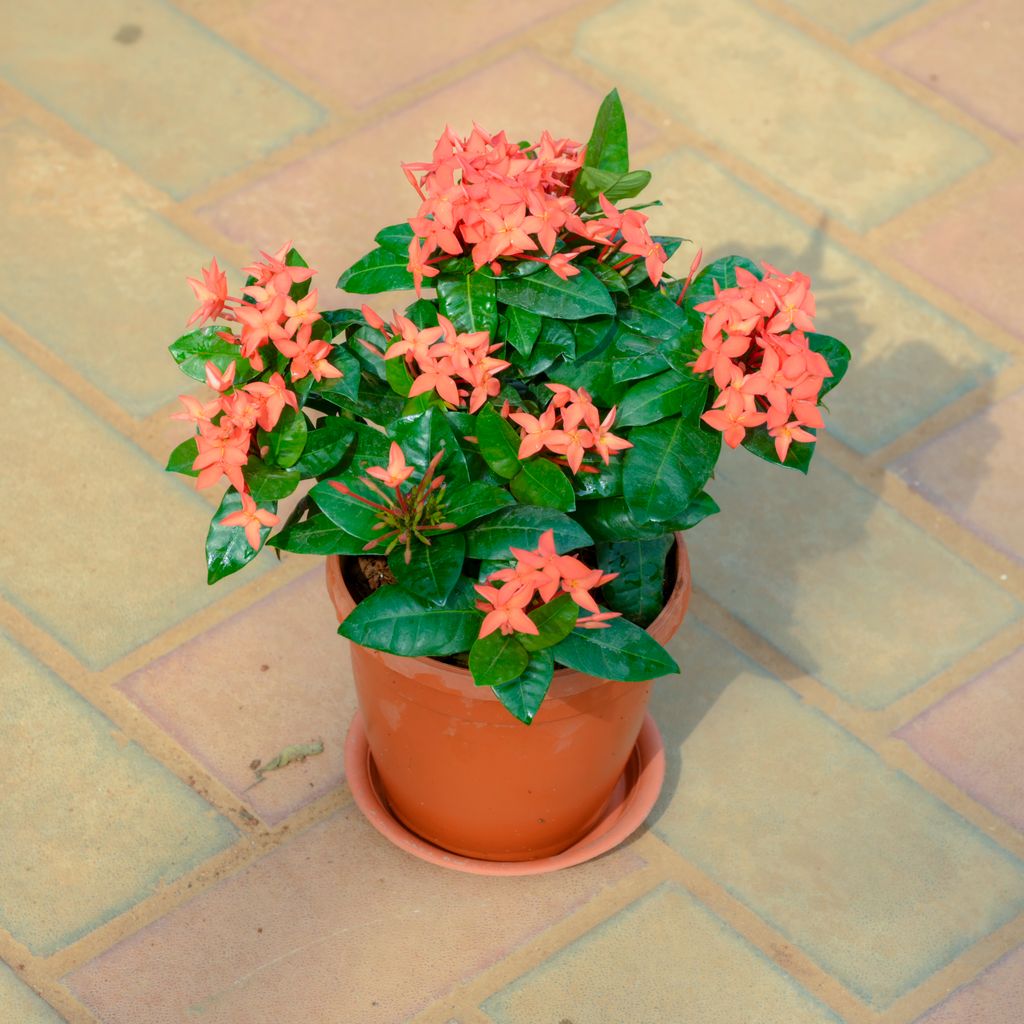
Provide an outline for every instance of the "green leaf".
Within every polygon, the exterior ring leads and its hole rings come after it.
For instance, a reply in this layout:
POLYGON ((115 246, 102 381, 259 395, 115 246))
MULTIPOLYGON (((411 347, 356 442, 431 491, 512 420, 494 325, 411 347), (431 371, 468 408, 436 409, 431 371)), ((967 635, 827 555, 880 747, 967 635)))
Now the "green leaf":
POLYGON ((558 319, 576 320, 591 316, 615 314, 615 306, 607 290, 595 276, 585 269, 565 282, 546 266, 542 271, 526 277, 502 277, 497 280, 497 298, 501 303, 558 319))
POLYGON ((395 393, 404 398, 408 398, 413 382, 413 378, 408 368, 405 358, 401 356, 396 356, 384 360, 385 374, 388 384, 395 393))
POLYGON ((586 208, 591 207, 596 209, 599 195, 604 194, 606 199, 613 204, 625 199, 634 197, 644 190, 650 182, 652 174, 644 169, 622 174, 590 167, 584 167, 577 176, 573 186, 573 196, 580 206, 586 208))
MULTIPOLYGON (((330 394, 340 395, 354 402, 358 399, 362 374, 361 364, 356 356, 345 345, 339 344, 334 346, 328 360, 330 364, 341 371, 342 377, 327 377, 318 382, 314 382, 311 386, 318 394, 326 396, 330 394)), ((304 382, 300 380, 295 386, 297 388, 304 382)))
POLYGON ((221 372, 225 371, 230 363, 234 362, 236 366, 235 382, 239 383, 251 379, 254 373, 248 360, 241 357, 239 345, 218 337, 218 333, 227 330, 224 326, 208 325, 180 337, 169 346, 169 352, 184 373, 194 380, 205 382, 205 368, 208 361, 213 362, 221 372))
MULTIPOLYGON (((297 301, 303 298, 308 294, 311 283, 311 277, 306 280, 301 282, 293 283, 289 291, 289 296, 293 301, 297 301)), ((303 267, 308 268, 308 264, 295 248, 291 247, 285 257, 285 265, 291 267, 303 267)))
POLYGON ((257 503, 275 501, 285 498, 294 492, 301 480, 301 475, 294 470, 269 465, 251 455, 247 464, 243 467, 242 472, 251 495, 257 503))
MULTIPOLYGON (((770 436, 766 427, 762 425, 748 430, 742 442, 743 447, 765 461, 807 474, 816 446, 814 442, 795 441, 791 443, 784 462, 779 459, 775 446, 775 439, 770 436)), ((804 428, 810 433, 817 434, 813 428, 804 428)))
POLYGON ((530 612, 528 616, 538 628, 538 635, 520 634, 519 639, 522 645, 527 651, 534 652, 557 644, 569 634, 575 626, 580 608, 569 595, 564 594, 530 612))
POLYGON ((668 370, 655 376, 642 381, 629 389, 619 408, 616 423, 621 426, 644 425, 671 416, 696 409, 698 417, 703 410, 709 386, 708 380, 685 375, 673 370, 668 370))
POLYGON ((301 456, 292 468, 304 478, 322 475, 335 467, 355 439, 356 435, 355 426, 352 421, 339 416, 328 416, 321 419, 317 427, 308 433, 306 443, 301 456))
POLYGON ((409 245, 414 235, 412 228, 407 222, 402 222, 381 229, 374 237, 374 241, 382 248, 397 251, 404 255, 407 263, 409 245))
POLYGON ((624 383, 650 376, 668 369, 668 361, 662 350, 664 342, 634 335, 624 329, 612 346, 610 362, 612 375, 617 382, 624 383))
POLYGON ((638 289, 631 292, 630 303, 622 308, 619 315, 620 323, 644 337, 668 340, 677 337, 687 326, 686 312, 660 291, 638 289))
POLYGON ((435 281, 440 310, 452 323, 457 331, 465 333, 482 332, 493 334, 497 324, 497 305, 495 281, 493 276, 485 270, 479 270, 472 273, 455 277, 440 276, 435 281))
POLYGON ((554 663, 550 653, 546 649, 534 653, 523 673, 514 679, 494 687, 493 691, 505 708, 524 724, 530 725, 549 689, 553 675, 554 663))
POLYGON ((190 476, 198 476, 198 471, 192 468, 192 464, 198 456, 198 447, 196 438, 193 436, 185 440, 175 447, 169 457, 165 470, 190 476))
POLYGON ((522 356, 529 356, 535 342, 540 332, 542 321, 541 316, 528 310, 510 306, 504 316, 504 330, 505 338, 522 356))
POLYGON ((629 289, 622 275, 611 266, 591 257, 585 257, 574 265, 587 269, 597 277, 611 293, 628 294, 629 289))
POLYGON ((707 517, 718 512, 719 508, 710 495, 701 491, 683 508, 665 520, 639 524, 631 515, 625 498, 615 497, 599 501, 588 501, 579 503, 575 517, 597 542, 612 542, 622 540, 652 539, 680 530, 690 529, 707 517))
MULTIPOLYGON (((206 554, 208 574, 208 584, 213 584, 239 570, 254 559, 259 549, 250 548, 243 526, 221 526, 221 520, 242 508, 242 496, 232 487, 227 491, 212 518, 206 541, 206 554)), ((270 532, 270 527, 260 527, 260 549, 270 532)), ((271 512, 276 511, 276 502, 260 503, 259 507, 271 512)))
POLYGON ((357 644, 407 657, 428 656, 438 657, 468 651, 476 639, 484 617, 475 607, 476 594, 470 582, 464 578, 458 582, 443 606, 433 605, 396 585, 382 586, 357 605, 339 628, 339 633, 357 644))
POLYGON ((337 527, 365 542, 377 539, 382 531, 373 529, 379 522, 375 510, 348 494, 344 494, 331 485, 334 481, 341 483, 355 493, 380 504, 380 496, 368 488, 359 477, 358 471, 350 469, 334 478, 322 481, 311 489, 310 495, 315 503, 337 527))
POLYGON ((497 510, 515 503, 515 500, 507 490, 475 480, 465 487, 461 487, 448 492, 444 514, 446 520, 453 522, 458 526, 464 526, 497 510))
POLYGON ((716 281, 722 289, 736 287, 736 268, 741 267, 751 272, 760 279, 763 275, 755 263, 742 256, 732 255, 723 257, 704 267, 693 279, 684 299, 684 305, 690 309, 714 298, 715 294, 714 285, 716 281))
POLYGON ((520 439, 518 431, 489 405, 484 405, 477 417, 476 435, 481 453, 491 468, 502 477, 513 478, 520 472, 522 465, 518 458, 520 439))
POLYGON ((673 417, 632 429, 628 437, 634 447, 626 452, 623 480, 624 495, 631 514, 640 523, 668 520, 686 506, 712 474, 721 447, 721 433, 704 431, 699 425, 687 422, 683 417, 673 417))
POLYGON ((526 505, 518 505, 499 510, 467 531, 468 555, 473 558, 486 559, 508 558, 511 546, 530 550, 537 548, 542 534, 549 529, 553 529, 556 548, 562 554, 591 544, 590 536, 574 521, 563 513, 550 509, 526 505))
POLYGON ((584 321, 578 321, 573 324, 573 328, 576 339, 576 351, 577 359, 590 358, 596 358, 611 342, 617 332, 618 326, 617 320, 613 317, 603 317, 584 321))
POLYGON ((357 325, 365 325, 365 318, 360 310, 352 308, 341 308, 333 310, 326 310, 321 312, 322 319, 331 327, 332 336, 339 336, 346 328, 357 325))
POLYGON ((596 550, 598 565, 604 572, 618 574, 615 579, 603 585, 602 590, 606 603, 640 626, 645 627, 656 618, 663 607, 666 559, 674 544, 671 534, 655 538, 617 541, 609 543, 597 543, 596 550))
POLYGON ((848 368, 851 357, 850 351, 844 343, 833 337, 817 333, 807 333, 810 348, 824 356, 833 373, 832 377, 825 379, 819 394, 819 398, 825 395, 841 382, 848 368))
POLYGON ((395 290, 411 290, 414 285, 411 273, 406 269, 409 257, 407 252, 386 248, 378 248, 365 256, 343 273, 336 284, 338 288, 357 294, 370 294, 395 290))
POLYGON ((511 492, 521 504, 541 506, 562 511, 570 511, 575 508, 575 498, 572 485, 561 469, 548 460, 538 458, 524 462, 518 474, 510 482, 511 492))
POLYGON ((565 363, 552 367, 547 376, 551 381, 565 384, 574 388, 584 387, 598 405, 609 407, 617 405, 628 388, 628 383, 616 382, 612 376, 616 361, 606 356, 591 358, 581 362, 565 363))
POLYGON ((365 554, 364 547, 366 542, 340 529, 325 514, 319 513, 311 516, 305 521, 289 525, 267 541, 268 546, 295 553, 319 555, 358 555, 365 554))
POLYGON ((465 554, 465 540, 463 534, 449 533, 434 534, 428 546, 413 538, 410 548, 410 561, 405 563, 406 550, 403 545, 398 546, 388 558, 389 567, 399 583, 412 593, 435 604, 443 604, 461 575, 465 554))
POLYGON ((469 666, 474 682, 477 686, 488 685, 493 686, 505 683, 521 675, 530 661, 530 656, 514 635, 506 636, 495 630, 484 637, 479 638, 473 643, 469 656, 469 666))
POLYGON ((587 466, 597 472, 582 471, 573 478, 572 485, 578 500, 589 501, 596 499, 622 495, 622 477, 624 460, 620 454, 612 456, 608 465, 599 463, 595 466, 587 466))
POLYGON ((630 681, 645 681, 679 670, 678 666, 665 649, 640 627, 622 617, 608 621, 607 628, 597 629, 577 628, 550 651, 555 660, 560 664, 600 679, 630 681))
POLYGON ((285 406, 275 428, 268 432, 261 428, 258 432, 258 442, 261 448, 268 448, 263 459, 269 464, 287 468, 293 466, 301 456, 307 440, 308 430, 304 416, 289 406, 285 406))
POLYGON ((390 426, 389 434, 401 447, 408 463, 423 473, 434 456, 443 449, 445 454, 438 465, 435 475, 444 475, 448 488, 467 486, 469 479, 465 458, 456 436, 443 411, 438 408, 430 408, 420 413, 396 419, 390 426))
POLYGON ((622 174, 629 170, 628 135, 624 110, 617 90, 613 89, 603 100, 596 116, 591 135, 587 143, 584 166, 622 174))

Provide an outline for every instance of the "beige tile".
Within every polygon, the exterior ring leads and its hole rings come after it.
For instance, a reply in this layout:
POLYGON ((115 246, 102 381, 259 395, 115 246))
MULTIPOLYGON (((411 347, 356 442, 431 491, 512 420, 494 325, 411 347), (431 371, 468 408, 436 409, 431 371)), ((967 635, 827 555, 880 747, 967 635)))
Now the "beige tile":
POLYGON ((14 973, 7 965, 0 963, 0 1004, 10 1016, 11 1024, 62 1024, 62 1018, 47 1004, 18 979, 14 973))
POLYGON ((837 2, 833 0, 786 0, 787 6, 812 21, 847 39, 855 39, 876 30, 903 14, 920 6, 923 0, 861 0, 857 3, 837 2))

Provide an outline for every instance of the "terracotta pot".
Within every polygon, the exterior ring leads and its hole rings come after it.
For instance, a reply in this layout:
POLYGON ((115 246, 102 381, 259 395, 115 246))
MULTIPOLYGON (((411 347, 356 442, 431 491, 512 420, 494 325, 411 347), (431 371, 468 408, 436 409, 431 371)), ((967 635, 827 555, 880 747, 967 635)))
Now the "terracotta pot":
MULTIPOLYGON (((566 669, 556 669, 550 690, 531 726, 520 723, 503 708, 489 687, 476 687, 468 670, 431 658, 406 658, 350 644, 353 672, 370 751, 391 811, 411 831, 441 848, 479 860, 520 861, 550 857, 575 844, 599 819, 633 750, 644 719, 652 683, 607 681, 566 669)), ((647 631, 661 643, 667 642, 683 622, 691 591, 689 563, 683 537, 676 535, 676 583, 665 607, 647 631)), ((343 578, 341 557, 327 559, 327 585, 340 622, 356 607, 343 578)))

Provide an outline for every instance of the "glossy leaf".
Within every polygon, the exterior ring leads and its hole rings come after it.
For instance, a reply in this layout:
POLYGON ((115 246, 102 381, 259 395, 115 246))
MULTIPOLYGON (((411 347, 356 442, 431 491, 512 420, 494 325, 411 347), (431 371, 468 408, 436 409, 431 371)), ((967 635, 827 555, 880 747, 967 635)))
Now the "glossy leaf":
POLYGON ((478 414, 476 433, 481 454, 493 470, 504 478, 511 479, 519 473, 522 467, 517 455, 520 442, 519 431, 502 417, 489 405, 485 405, 478 414))
POLYGON ((185 440, 175 447, 169 457, 165 470, 194 477, 198 475, 198 471, 191 468, 198 455, 198 445, 194 436, 185 440))
POLYGON ((710 496, 702 491, 696 494, 686 506, 664 521, 656 521, 640 524, 633 518, 624 498, 615 497, 600 501, 581 502, 578 506, 575 517, 597 542, 611 542, 621 540, 651 539, 680 530, 690 529, 709 516, 718 512, 719 508, 710 496))
POLYGON ((414 235, 412 228, 406 221, 382 228, 375 236, 374 240, 380 247, 399 252, 408 259, 408 249, 414 235))
POLYGON ((645 627, 656 618, 663 607, 666 559, 675 544, 672 535, 664 535, 656 538, 615 541, 596 545, 597 564, 604 572, 617 574, 616 578, 603 585, 602 591, 606 603, 640 626, 645 627))
POLYGON ((597 472, 580 472, 573 477, 572 485, 578 501, 592 501, 596 499, 622 495, 622 478, 624 461, 622 454, 613 454, 610 458, 608 465, 601 463, 588 467, 597 470, 597 472))
POLYGON ((575 497, 572 485, 564 472, 551 462, 541 458, 534 458, 522 463, 519 473, 511 479, 510 488, 513 495, 521 504, 540 506, 565 511, 570 511, 575 508, 575 497))
MULTIPOLYGON (((293 283, 289 291, 289 296, 293 301, 297 301, 303 298, 308 294, 311 283, 311 278, 301 282, 293 283)), ((290 248, 285 257, 285 265, 291 267, 303 267, 308 268, 308 264, 298 251, 294 247, 290 248)))
MULTIPOLYGON (((233 487, 228 489, 212 518, 206 540, 207 577, 211 585, 239 570, 254 559, 259 550, 250 547, 242 527, 221 525, 221 520, 231 514, 240 510, 242 506, 242 496, 233 487)), ((260 527, 261 548, 269 533, 270 527, 260 527)), ((276 510, 276 502, 260 503, 261 508, 272 512, 276 510)))
POLYGON ((599 315, 612 315, 615 311, 615 306, 607 290, 594 275, 583 269, 568 281, 564 281, 546 267, 539 272, 526 277, 503 277, 497 280, 497 299, 503 303, 553 318, 573 320, 599 315))
POLYGON ((629 289, 621 273, 608 264, 600 262, 592 257, 586 257, 575 262, 575 266, 583 267, 596 276, 607 289, 611 293, 627 294, 629 289))
POLYGON ((239 346, 218 337, 218 332, 226 331, 227 327, 210 325, 190 332, 180 337, 169 346, 169 352, 184 374, 195 380, 205 383, 205 368, 208 361, 213 362, 222 373, 233 361, 236 365, 236 384, 251 379, 254 373, 249 362, 241 356, 239 346))
POLYGON ((475 480, 469 484, 448 492, 445 507, 445 518, 461 527, 497 510, 515 503, 515 499, 506 489, 475 480))
POLYGON ((535 716, 548 691, 553 677, 554 663, 549 650, 534 652, 522 674, 514 679, 493 688, 494 693, 505 708, 524 724, 529 725, 535 716))
POLYGON ((242 470, 245 481, 253 499, 258 503, 274 501, 287 497, 294 492, 301 480, 301 475, 293 469, 288 469, 269 465, 251 455, 248 462, 242 470))
POLYGON ((434 533, 428 546, 413 538, 410 548, 410 562, 405 562, 406 550, 403 544, 399 546, 388 557, 388 564, 394 576, 405 589, 435 604, 443 604, 461 575, 465 554, 465 540, 463 534, 451 533, 434 533))
POLYGON ((358 325, 365 325, 365 320, 361 310, 353 308, 341 308, 321 311, 321 317, 330 327, 332 337, 337 337, 348 328, 358 325))
POLYGON ((395 420, 389 428, 389 434, 402 448, 408 464, 424 472, 432 458, 440 451, 444 450, 445 454, 438 466, 435 475, 443 475, 449 489, 466 485, 469 481, 465 458, 455 434, 441 409, 431 408, 420 413, 395 420))
POLYGON ((573 187, 573 196, 580 206, 595 208, 599 195, 603 194, 608 201, 615 204, 624 199, 635 197, 647 187, 651 180, 651 172, 644 170, 638 170, 622 174, 585 166, 578 175, 573 187))
POLYGON ((668 361, 663 351, 664 342, 654 339, 634 335, 627 331, 623 331, 615 340, 610 359, 612 377, 619 383, 627 383, 657 374, 669 368, 668 361))
POLYGON ((818 398, 825 395, 841 382, 848 368, 851 357, 850 351, 844 343, 833 337, 818 333, 808 332, 807 336, 811 350, 823 354, 833 373, 833 377, 825 378, 818 398))
POLYGON ((303 521, 289 525, 267 541, 268 546, 296 553, 326 556, 331 554, 346 555, 358 555, 365 554, 364 549, 365 541, 340 529, 324 513, 317 513, 303 521))
POLYGON ((261 448, 266 448, 264 459, 268 464, 286 468, 293 466, 301 456, 307 440, 308 430, 304 416, 289 406, 285 406, 279 419, 273 430, 268 432, 262 429, 258 430, 258 441, 261 448))
POLYGON ((591 540, 588 534, 575 522, 563 513, 550 509, 526 505, 518 505, 502 509, 467 530, 467 552, 470 557, 482 559, 508 558, 510 547, 536 549, 542 534, 549 529, 553 529, 556 548, 561 554, 589 545, 591 540))
POLYGON ((504 328, 505 340, 523 356, 529 356, 535 342, 539 335, 542 323, 541 316, 531 311, 510 306, 504 315, 504 328))
POLYGON ((440 310, 452 323, 460 333, 486 332, 492 335, 497 323, 497 304, 495 278, 485 270, 479 270, 469 274, 452 277, 442 276, 435 280, 440 310))
POLYGON ((355 643, 407 657, 428 656, 438 657, 468 651, 477 637, 484 617, 475 607, 476 594, 468 580, 462 579, 456 585, 443 606, 434 605, 396 585, 382 586, 358 604, 341 625, 338 632, 355 643))
POLYGON ((478 686, 486 685, 495 686, 509 681, 521 675, 528 665, 530 657, 515 635, 504 635, 498 630, 474 641, 469 654, 469 666, 474 682, 478 686))
POLYGON ((691 283, 684 300, 684 306, 691 308, 710 300, 715 296, 714 285, 716 281, 721 289, 736 287, 735 269, 741 267, 756 275, 759 279, 763 276, 758 267, 750 260, 742 256, 732 255, 718 259, 700 270, 691 283))
POLYGON ((356 437, 356 432, 352 421, 338 416, 328 416, 321 419, 316 428, 308 433, 306 443, 301 455, 292 468, 304 478, 322 475, 335 467, 356 437))
POLYGON ((708 380, 685 375, 673 370, 668 370, 632 386, 623 399, 617 413, 616 424, 620 426, 642 425, 698 408, 698 417, 703 410, 708 390, 708 380))
MULTIPOLYGON (((766 427, 762 426, 748 430, 742 442, 743 447, 765 461, 807 474, 816 445, 814 442, 805 442, 795 441, 791 443, 785 461, 779 460, 775 445, 775 439, 770 436, 766 427)), ((815 430, 807 428, 809 433, 817 434, 815 430)))
POLYGON ((631 330, 645 337, 663 340, 673 339, 688 326, 685 312, 663 293, 656 290, 637 289, 631 293, 630 302, 620 311, 620 322, 631 330))
POLYGON ((584 166, 598 168, 605 171, 623 174, 629 170, 628 135, 624 110, 617 90, 613 89, 603 100, 596 116, 593 128, 587 144, 584 162, 584 166))
POLYGON ((331 485, 332 481, 342 483, 355 493, 380 503, 380 496, 372 491, 360 480, 357 472, 350 470, 327 481, 322 481, 312 488, 310 495, 316 504, 336 526, 365 542, 377 539, 382 531, 374 529, 378 522, 375 511, 352 496, 344 494, 331 485))
POLYGON ((520 642, 527 651, 534 652, 557 644, 569 634, 575 626, 580 608, 569 595, 563 594, 544 604, 527 615, 538 628, 538 635, 524 634, 519 635, 520 642))
POLYGON ((602 679, 629 681, 646 681, 679 670, 676 663, 663 647, 641 628, 622 617, 608 621, 607 628, 597 629, 576 628, 562 641, 549 650, 559 664, 602 679))
POLYGON ((390 387, 396 394, 404 398, 408 398, 414 380, 405 358, 400 356, 384 359, 385 377, 390 387))
POLYGON ((338 288, 356 294, 371 294, 395 290, 411 290, 414 285, 412 274, 407 270, 408 252, 386 248, 379 248, 372 251, 357 262, 342 274, 337 283, 338 288))

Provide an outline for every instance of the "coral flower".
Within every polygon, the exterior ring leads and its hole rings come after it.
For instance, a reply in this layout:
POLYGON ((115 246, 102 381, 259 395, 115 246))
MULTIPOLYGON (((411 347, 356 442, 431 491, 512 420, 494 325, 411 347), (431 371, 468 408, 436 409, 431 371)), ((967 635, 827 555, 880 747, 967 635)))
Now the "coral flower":
POLYGON ((245 489, 245 482, 240 467, 248 463, 247 449, 250 437, 246 431, 238 434, 231 433, 227 436, 199 434, 196 439, 199 454, 193 462, 192 468, 199 471, 196 486, 198 490, 216 484, 222 476, 226 476, 231 484, 240 492, 245 489))
POLYGON ((206 381, 210 388, 220 393, 224 392, 233 386, 236 370, 236 364, 233 360, 223 372, 211 360, 205 364, 205 373, 206 381))
POLYGON ((563 592, 569 595, 580 607, 598 614, 600 610, 590 591, 593 588, 613 579, 618 574, 605 574, 599 569, 591 569, 574 556, 561 556, 558 560, 557 565, 561 578, 561 585, 563 592))
POLYGON ((209 267, 201 269, 203 280, 188 277, 187 281, 200 305, 187 322, 187 326, 215 319, 223 313, 228 299, 226 274, 218 268, 216 259, 212 259, 209 267))
POLYGON ((510 418, 522 428, 523 434, 517 456, 521 460, 542 450, 548 443, 550 439, 559 437, 562 432, 555 429, 556 415, 554 408, 549 407, 538 417, 534 417, 526 413, 521 412, 511 413, 510 418))
POLYGON ((431 278, 436 276, 440 273, 436 268, 428 265, 428 260, 430 253, 427 243, 420 243, 418 239, 414 237, 409 243, 408 252, 409 256, 408 269, 412 275, 417 296, 421 294, 422 281, 424 277, 431 278))
POLYGON ((259 426, 268 431, 273 430, 276 425, 285 406, 288 405, 298 412, 297 394, 287 388, 286 382, 280 373, 274 373, 268 382, 252 382, 244 386, 244 390, 262 400, 262 410, 258 419, 259 426))
MULTIPOLYGON (((598 424, 589 424, 593 441, 593 448, 607 466, 610 461, 610 456, 612 452, 624 450, 633 447, 633 443, 614 435, 610 432, 616 416, 616 407, 613 407, 602 421, 598 424)), ((596 410, 592 419, 597 420, 596 410)))
POLYGON ((390 448, 389 461, 386 469, 381 467, 370 467, 366 470, 367 474, 379 480, 387 486, 397 488, 413 474, 414 468, 406 465, 403 451, 397 443, 392 442, 390 448))
POLYGON ((219 521, 221 526, 243 526, 246 538, 251 548, 256 549, 260 547, 260 537, 261 527, 270 527, 279 523, 279 516, 267 510, 260 509, 250 495, 241 493, 242 505, 241 509, 226 516, 219 521))
POLYGON ((747 429, 764 424, 767 418, 765 413, 757 411, 752 399, 746 400, 739 396, 735 396, 738 401, 733 401, 733 395, 729 394, 725 409, 713 409, 704 413, 701 419, 717 430, 722 431, 725 443, 732 448, 736 448, 742 443, 747 429))
POLYGON ((600 612, 586 617, 577 619, 576 625, 582 628, 588 629, 609 628, 609 621, 613 619, 621 616, 621 613, 613 611, 600 612))
POLYGON ((533 598, 533 588, 512 583, 503 585, 500 589, 484 585, 474 584, 474 588, 483 600, 477 604, 478 608, 486 613, 478 636, 482 638, 497 630, 506 636, 516 631, 538 636, 539 630, 535 623, 530 620, 524 610, 533 598))

